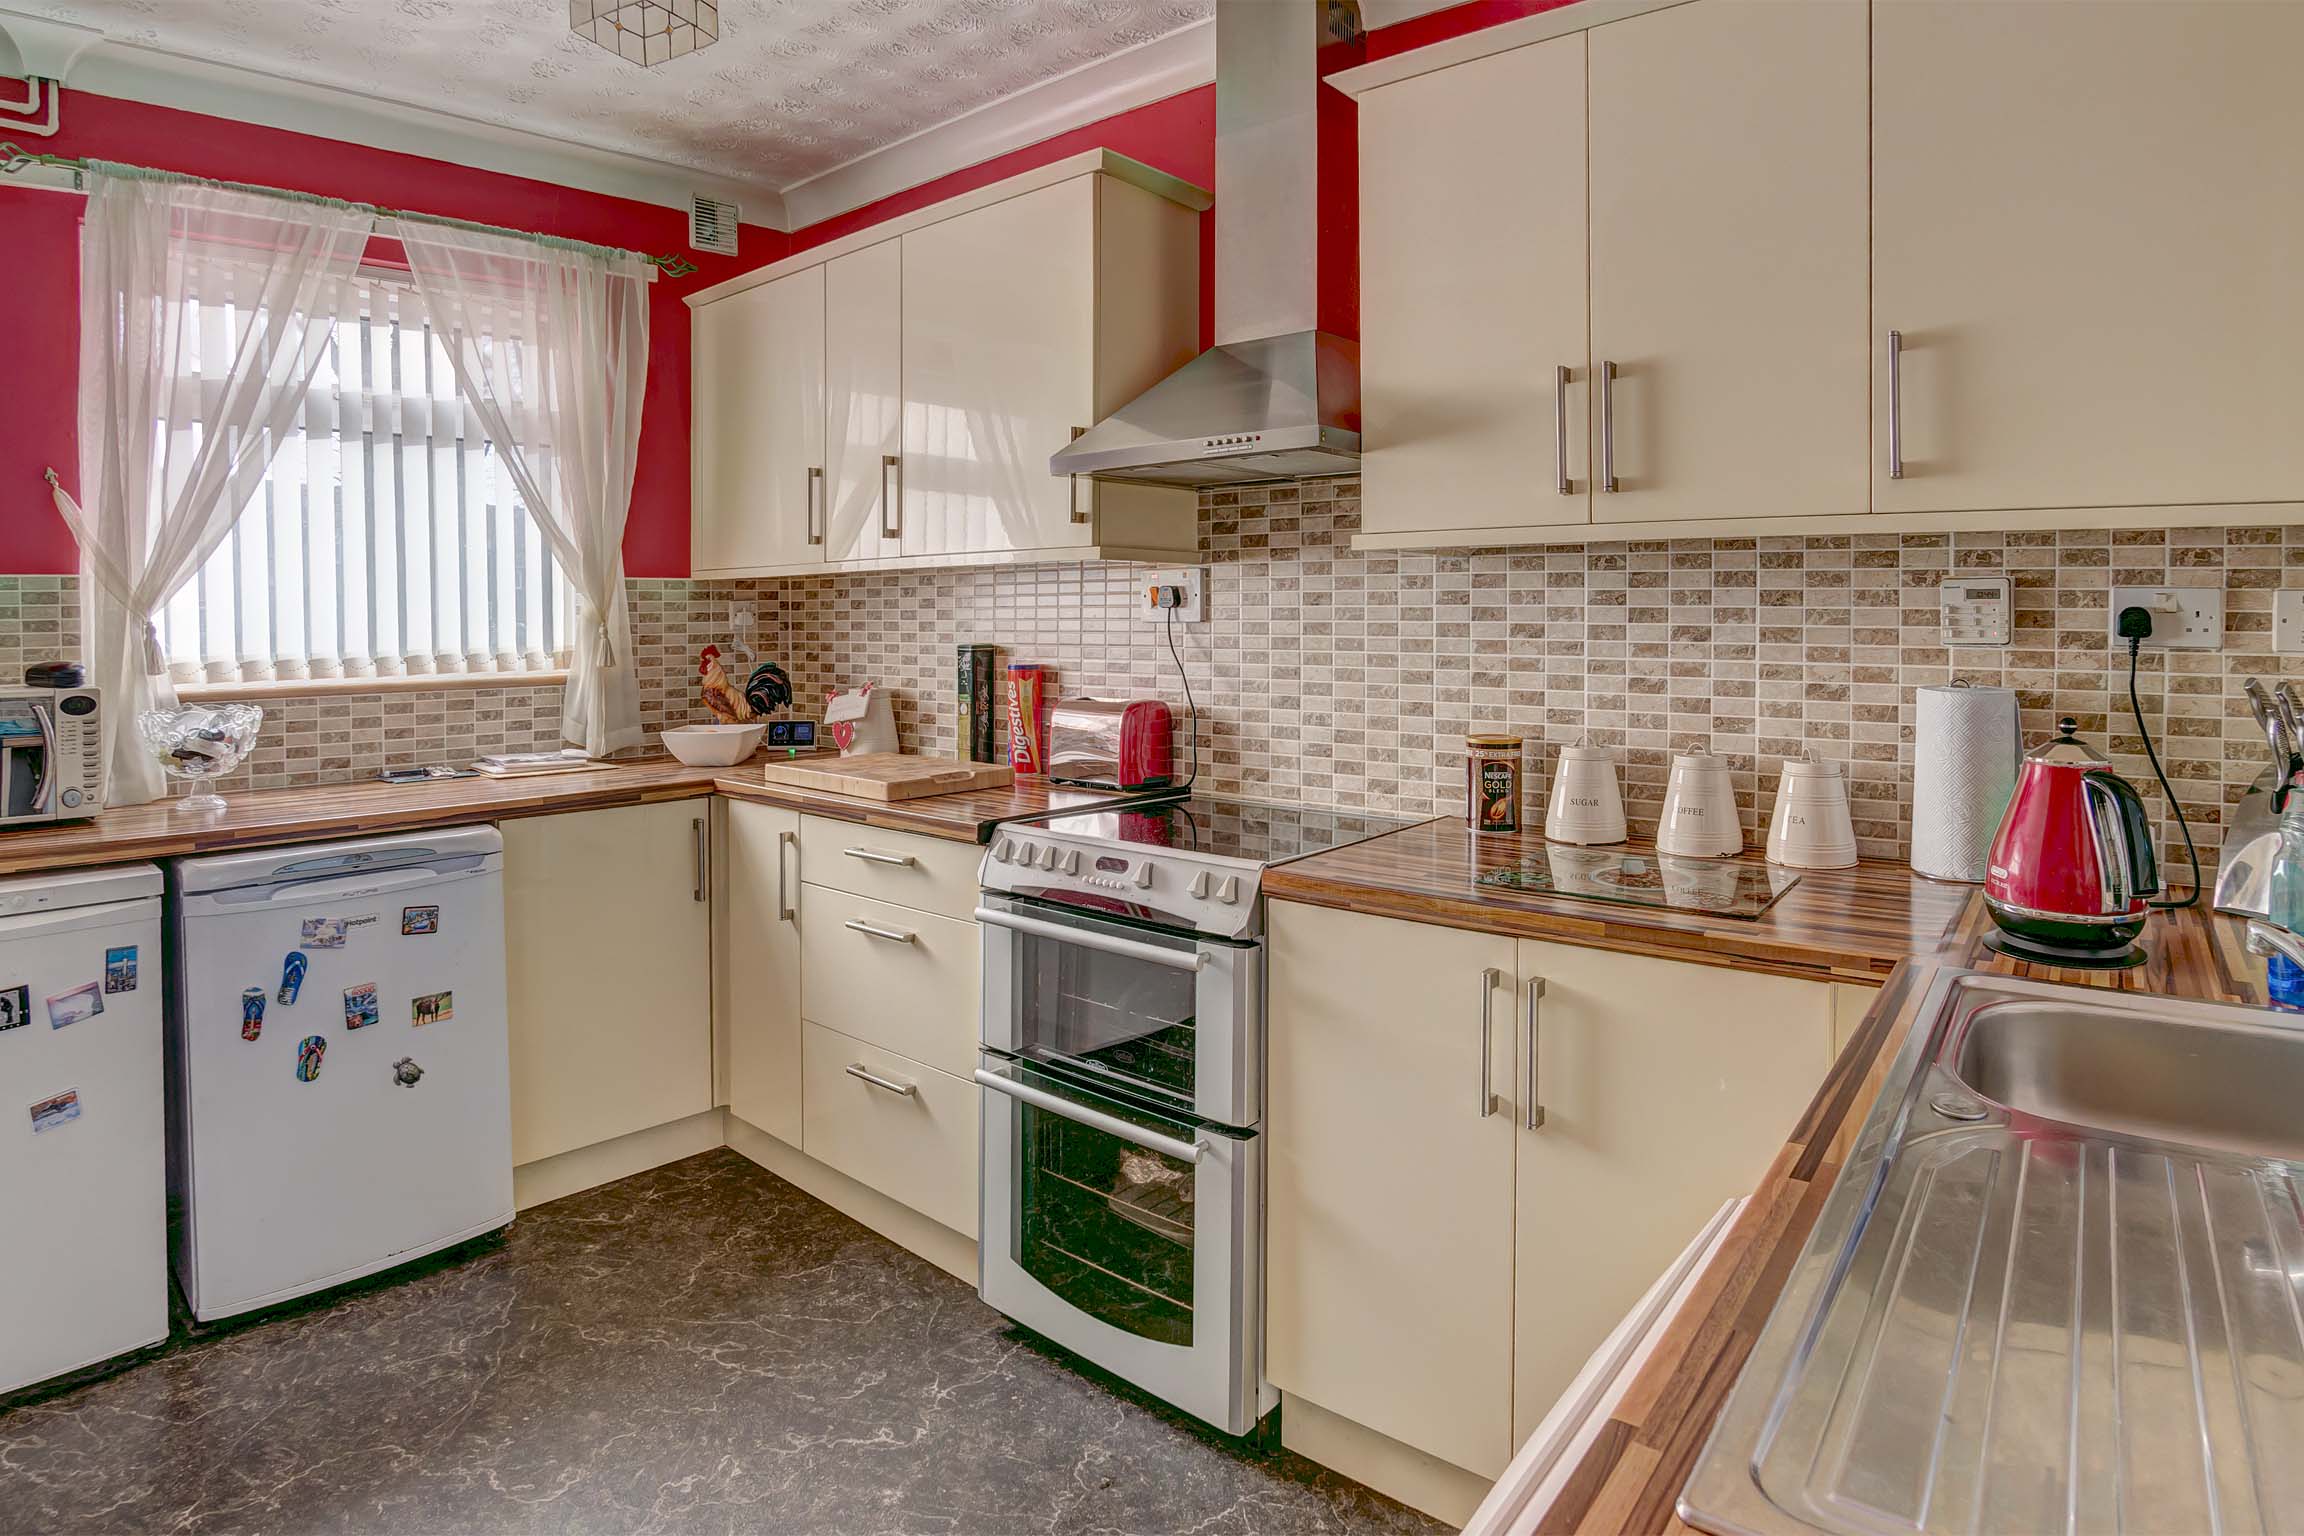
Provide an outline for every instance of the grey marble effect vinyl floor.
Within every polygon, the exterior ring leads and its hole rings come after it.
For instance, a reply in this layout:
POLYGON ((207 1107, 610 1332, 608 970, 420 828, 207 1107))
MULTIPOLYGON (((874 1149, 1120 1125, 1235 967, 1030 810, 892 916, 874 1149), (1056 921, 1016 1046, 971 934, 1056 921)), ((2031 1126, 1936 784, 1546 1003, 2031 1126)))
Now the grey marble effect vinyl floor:
POLYGON ((504 1242, 397 1282, 179 1346, 119 1375, 0 1414, 0 1533, 574 1533, 898 1533, 902 1536, 1427 1532, 1438 1526, 1356 1484, 1284 1452, 1248 1450, 1080 1371, 1007 1325, 963 1284, 725 1149, 523 1213, 504 1242))

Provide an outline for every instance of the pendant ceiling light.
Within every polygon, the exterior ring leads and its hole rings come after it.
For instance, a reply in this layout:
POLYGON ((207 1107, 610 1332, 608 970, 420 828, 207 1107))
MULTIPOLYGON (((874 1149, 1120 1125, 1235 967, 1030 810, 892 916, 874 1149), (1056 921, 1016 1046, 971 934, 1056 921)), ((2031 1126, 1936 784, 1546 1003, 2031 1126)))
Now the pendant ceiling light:
POLYGON ((650 67, 710 46, 719 36, 718 0, 569 0, 570 27, 576 34, 633 63, 650 67))

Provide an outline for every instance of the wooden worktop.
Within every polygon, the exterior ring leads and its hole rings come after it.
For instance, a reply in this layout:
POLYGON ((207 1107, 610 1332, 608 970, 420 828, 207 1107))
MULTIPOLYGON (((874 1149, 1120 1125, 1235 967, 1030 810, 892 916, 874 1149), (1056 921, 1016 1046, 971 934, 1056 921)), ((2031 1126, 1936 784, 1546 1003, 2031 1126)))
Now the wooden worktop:
POLYGON ((187 855, 553 813, 624 806, 721 794, 881 827, 980 844, 1001 821, 1093 808, 1124 798, 1107 792, 1053 788, 1038 780, 1019 781, 1011 787, 884 804, 769 786, 756 777, 760 759, 733 767, 696 769, 663 756, 527 778, 434 780, 402 785, 371 781, 233 793, 220 816, 188 816, 173 800, 108 810, 90 822, 0 830, 0 875, 187 855))
POLYGON ((2080 971, 2012 962, 1982 947, 1990 922, 1979 897, 1966 903, 1944 931, 1896 969, 1770 1168, 1691 1297, 1535 1530, 1546 1532, 1653 1534, 1686 1530, 1673 1513, 1678 1495, 1819 1214, 1842 1161, 1940 970, 1953 965, 2049 981, 2215 1001, 2263 1004, 2263 966, 2244 954, 2242 921, 2193 908, 2154 917, 2145 937, 2150 963, 2124 972, 2080 971))
MULTIPOLYGON (((1263 884, 1267 896, 1369 914, 1814 979, 1880 984, 1907 957, 1932 952, 1970 900, 1974 887, 1924 881, 1903 865, 1865 864, 1850 870, 1807 872, 1757 920, 1668 911, 1479 885, 1480 875, 1542 860, 1546 844, 1538 834, 1474 834, 1459 820, 1449 817, 1270 869, 1263 884)), ((1644 845, 1626 845, 1625 853, 1652 853, 1644 845)))

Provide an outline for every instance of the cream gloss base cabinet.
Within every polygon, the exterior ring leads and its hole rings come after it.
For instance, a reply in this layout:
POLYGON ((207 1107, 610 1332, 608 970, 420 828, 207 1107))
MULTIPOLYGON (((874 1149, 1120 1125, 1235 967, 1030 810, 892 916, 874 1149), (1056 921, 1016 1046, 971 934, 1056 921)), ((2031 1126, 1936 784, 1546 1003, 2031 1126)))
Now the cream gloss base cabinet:
POLYGON ((800 815, 781 807, 734 799, 721 799, 714 915, 715 995, 719 1061, 723 1062, 721 1098, 733 1115, 795 1147, 803 1138, 803 1066, 801 1012, 800 815))
POLYGON ((503 822, 513 1150, 514 1164, 527 1164, 704 1113, 714 1108, 708 798, 522 818, 503 822))
MULTIPOLYGON (((1468 1487, 1497 1476, 1588 1355, 1721 1201, 1754 1187, 1831 1063, 1834 997, 1828 985, 1276 902, 1271 905, 1267 1371, 1285 1394, 1463 1472, 1468 1487)), ((1339 1465, 1384 1487, 1382 1466, 1339 1465)))

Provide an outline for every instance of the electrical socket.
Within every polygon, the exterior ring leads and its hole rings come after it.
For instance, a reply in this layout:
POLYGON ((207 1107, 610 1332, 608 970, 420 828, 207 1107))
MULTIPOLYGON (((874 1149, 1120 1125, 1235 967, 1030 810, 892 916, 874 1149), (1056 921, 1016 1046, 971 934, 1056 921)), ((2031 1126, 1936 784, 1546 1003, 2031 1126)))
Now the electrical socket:
POLYGON ((2279 654, 2304 653, 2304 590, 2283 590, 2275 593, 2274 609, 2273 650, 2279 654))
POLYGON ((2105 631, 2123 650, 2126 642, 2118 635, 2118 616, 2126 607, 2139 606, 2151 611, 2155 633, 2141 643, 2145 649, 2220 651, 2224 625, 2224 590, 2220 587, 2115 587, 2111 591, 2105 631))
POLYGON ((1204 567, 1144 570, 1137 583, 1140 614, 1149 621, 1165 624, 1171 611, 1177 623, 1192 624, 1204 621, 1207 571, 1204 567), (1152 596, 1153 588, 1162 586, 1175 586, 1183 589, 1183 603, 1174 609, 1163 609, 1157 606, 1152 596))

